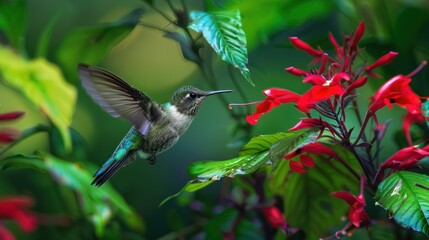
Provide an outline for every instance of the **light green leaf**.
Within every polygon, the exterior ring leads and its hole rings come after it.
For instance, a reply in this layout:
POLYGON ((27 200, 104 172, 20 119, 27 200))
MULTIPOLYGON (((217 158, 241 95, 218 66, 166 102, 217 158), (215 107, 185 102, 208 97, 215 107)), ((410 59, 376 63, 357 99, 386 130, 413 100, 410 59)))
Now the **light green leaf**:
POLYGON ((28 19, 27 0, 8 0, 6 1, 0 1, 0 32, 3 32, 7 37, 11 45, 18 49, 24 54, 25 42, 25 32, 27 28, 27 17, 28 19))
MULTIPOLYGON (((279 161, 279 165, 272 175, 269 179, 269 186, 273 195, 279 195, 283 196, 284 204, 285 208, 284 213, 288 223, 291 227, 303 229, 308 239, 318 239, 325 236, 332 235, 328 231, 333 226, 341 224, 341 217, 347 214, 349 206, 339 200, 334 198, 330 195, 332 192, 346 190, 357 194, 359 184, 358 179, 348 172, 346 168, 337 161, 323 161, 327 157, 311 155, 315 161, 315 167, 307 169, 308 171, 304 174, 290 172, 288 161, 279 161)), ((335 149, 331 146, 328 147, 335 149)))
POLYGON ((254 86, 250 76, 250 71, 247 66, 248 62, 245 33, 242 29, 241 17, 239 11, 231 11, 213 12, 211 13, 194 11, 190 13, 190 18, 192 22, 189 26, 189 28, 197 32, 201 32, 206 40, 220 57, 223 60, 239 69, 244 78, 253 86, 254 86))
POLYGON ((83 27, 70 32, 63 40, 57 52, 57 57, 59 62, 65 71, 65 73, 73 79, 77 79, 77 66, 79 63, 83 63, 91 65, 95 65, 102 61, 110 50, 130 33, 140 21, 140 18, 143 12, 143 9, 136 9, 125 16, 115 21, 108 23, 104 23, 89 27, 83 27))
POLYGON ((111 185, 107 183, 98 189, 90 185, 93 176, 82 166, 78 164, 65 161, 57 158, 46 153, 42 153, 36 156, 22 155, 12 156, 0 162, 0 169, 4 170, 8 168, 32 168, 49 172, 53 179, 60 184, 74 191, 77 196, 76 200, 80 206, 87 219, 93 223, 95 227, 97 236, 101 237, 104 233, 104 229, 107 224, 115 213, 119 215, 127 225, 136 230, 144 231, 144 224, 142 220, 117 192, 113 189, 111 185))
MULTIPOLYGON (((216 161, 202 161, 191 164, 188 169, 189 173, 194 179, 187 183, 183 189, 174 195, 169 197, 161 203, 161 205, 172 198, 177 196, 184 191, 189 192, 198 190, 205 187, 214 181, 227 177, 233 178, 237 175, 243 175, 252 173, 267 164, 272 164, 273 161, 278 160, 271 157, 272 152, 278 152, 273 150, 280 146, 286 149, 285 152, 290 151, 302 145, 309 140, 314 141, 313 136, 318 133, 313 130, 301 130, 303 131, 298 131, 283 133, 278 133, 270 135, 262 135, 251 139, 242 149, 239 156, 228 160, 216 161), (290 139, 288 147, 279 143, 286 138, 290 139)), ((281 158, 282 156, 276 155, 275 157, 281 158)))
POLYGON ((66 150, 69 151, 71 148, 71 141, 68 127, 71 123, 75 107, 76 99, 76 91, 75 87, 66 82, 59 68, 55 65, 42 58, 31 60, 27 60, 18 55, 11 49, 0 45, 0 70, 1 80, 23 94, 29 101, 41 109, 59 130, 66 150))
POLYGON ((394 218, 396 222, 407 228, 411 228, 416 231, 422 232, 427 236, 429 236, 429 176, 421 174, 405 171, 398 171, 382 181, 378 187, 375 197, 376 203, 388 211, 390 215, 394 218))

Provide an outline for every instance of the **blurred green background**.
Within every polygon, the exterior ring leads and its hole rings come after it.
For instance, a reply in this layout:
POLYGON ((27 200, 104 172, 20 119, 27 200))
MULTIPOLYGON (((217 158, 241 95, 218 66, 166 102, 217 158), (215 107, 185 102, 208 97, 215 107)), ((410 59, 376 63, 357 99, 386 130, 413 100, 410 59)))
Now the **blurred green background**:
MULTIPOLYGON (((249 67, 256 87, 250 86, 236 70, 235 75, 250 102, 262 99, 262 89, 279 86, 302 94, 308 87, 299 78, 285 73, 284 68, 291 66, 307 69, 311 58, 290 46, 288 37, 297 36, 315 46, 331 51, 327 36, 330 31, 340 40, 343 34, 350 34, 361 20, 366 20, 367 30, 361 45, 365 52, 363 61, 372 61, 390 51, 398 51, 399 55, 394 62, 379 72, 384 78, 369 80, 369 86, 360 91, 363 108, 373 91, 390 77, 400 73, 407 74, 416 68, 429 54, 429 2, 425 0, 365 1, 316 0, 308 1, 290 0, 204 1, 188 0, 186 5, 192 10, 240 9, 249 47, 249 67)), ((187 166, 194 161, 227 159, 236 156, 239 149, 227 146, 236 138, 231 134, 235 122, 228 114, 228 107, 214 97, 207 100, 192 125, 175 146, 158 156, 156 165, 152 166, 143 161, 138 161, 118 172, 110 181, 115 188, 145 221, 146 229, 143 236, 148 239, 155 239, 166 235, 180 226, 186 226, 192 221, 188 209, 174 200, 161 207, 157 207, 162 200, 178 191, 188 181, 187 166)), ((138 24, 126 37, 111 49, 98 65, 110 70, 158 102, 167 102, 177 88, 183 85, 192 85, 205 90, 211 90, 195 64, 183 58, 178 43, 163 36, 161 32, 138 24)), ((161 16, 144 1, 130 0, 116 1, 108 0, 42 1, 30 0, 24 5, 28 12, 27 26, 25 32, 25 48, 29 58, 35 57, 41 38, 48 27, 52 33, 45 57, 53 63, 58 63, 57 51, 65 36, 77 28, 115 21, 137 8, 145 8, 140 21, 168 29, 174 28, 161 16)), ((100 165, 109 157, 131 125, 125 120, 112 118, 90 99, 80 85, 76 75, 64 72, 67 81, 77 88, 77 103, 71 126, 81 135, 85 142, 82 155, 86 159, 77 159, 100 165)), ((3 171, 0 177, 0 196, 18 194, 33 196, 36 203, 34 211, 49 214, 57 214, 62 205, 56 195, 51 177, 30 169, 3 171)), ((2 84, 0 88, 0 112, 18 110, 26 112, 26 116, 18 122, 6 125, 22 131, 39 123, 47 123, 46 118, 16 90, 2 84)), ((278 107, 262 118, 252 131, 252 135, 267 134, 286 130, 295 124, 301 116, 292 105, 278 107)), ((49 150, 47 135, 42 132, 25 140, 7 153, 30 153, 49 150)), ((214 55, 214 71, 220 89, 234 89, 226 64, 214 55)), ((56 239, 64 233, 62 228, 43 226, 33 233, 18 235, 18 239, 56 239)), ((394 138, 401 125, 401 118, 393 119, 390 127, 383 155, 390 156, 399 146, 394 138)), ((426 68, 413 79, 412 87, 419 95, 429 96, 428 72, 426 68)), ((220 182, 198 193, 215 202, 224 183, 220 182)), ((95 237, 76 226, 65 231, 64 239, 73 239, 77 236, 88 238, 95 237)), ((395 108, 391 110, 384 109, 379 121, 404 114, 401 109, 395 108)), ((154 1, 158 9, 173 17, 165 1, 154 1)), ((235 93, 224 95, 230 103, 244 101, 235 93)), ((180 1, 171 1, 180 9, 180 1)), ((131 239, 138 232, 126 236, 131 239)), ((2 0, 5 4, 15 1, 2 0)), ((99 191, 94 187, 91 191, 99 191)))

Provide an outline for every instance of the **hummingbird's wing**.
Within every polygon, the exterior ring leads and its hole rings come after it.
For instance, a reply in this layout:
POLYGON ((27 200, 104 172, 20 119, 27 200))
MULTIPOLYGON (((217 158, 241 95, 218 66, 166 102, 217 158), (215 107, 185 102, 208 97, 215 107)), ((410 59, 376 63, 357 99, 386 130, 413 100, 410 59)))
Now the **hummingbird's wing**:
POLYGON ((152 123, 160 120, 165 113, 160 105, 155 102, 138 90, 131 86, 120 78, 112 73, 99 67, 78 64, 78 72, 83 86, 95 102, 96 102, 113 117, 123 117, 132 123, 139 131, 143 136, 147 136, 152 123))

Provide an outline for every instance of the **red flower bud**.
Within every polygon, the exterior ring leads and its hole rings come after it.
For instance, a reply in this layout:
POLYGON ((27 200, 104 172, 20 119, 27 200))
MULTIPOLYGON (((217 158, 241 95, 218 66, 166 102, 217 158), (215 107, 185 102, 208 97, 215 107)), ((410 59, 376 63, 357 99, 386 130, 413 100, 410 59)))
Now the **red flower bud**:
POLYGON ((298 76, 307 75, 307 71, 302 70, 294 67, 289 67, 284 69, 286 70, 284 71, 288 71, 287 72, 298 76))
POLYGON ((364 21, 361 21, 359 25, 358 25, 356 30, 354 34, 352 42, 350 46, 350 51, 352 51, 356 50, 357 46, 358 41, 359 42, 363 35, 365 31, 365 25, 364 21))
POLYGON ((381 66, 388 64, 394 60, 394 58, 399 54, 396 52, 390 51, 390 52, 381 57, 373 63, 370 65, 366 67, 366 71, 369 72, 370 72, 374 69, 381 66))
POLYGON ((291 37, 289 38, 293 46, 296 47, 296 48, 304 51, 310 55, 314 57, 321 57, 323 54, 323 52, 319 50, 317 50, 313 48, 309 45, 297 37, 291 37))

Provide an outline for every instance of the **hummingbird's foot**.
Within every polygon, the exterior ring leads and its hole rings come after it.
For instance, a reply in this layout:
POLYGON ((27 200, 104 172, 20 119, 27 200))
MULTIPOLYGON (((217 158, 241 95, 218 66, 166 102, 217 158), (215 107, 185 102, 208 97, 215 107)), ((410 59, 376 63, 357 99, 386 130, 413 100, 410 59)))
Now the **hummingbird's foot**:
POLYGON ((156 162, 156 156, 157 158, 156 154, 154 154, 150 156, 147 160, 150 165, 154 165, 156 162))

